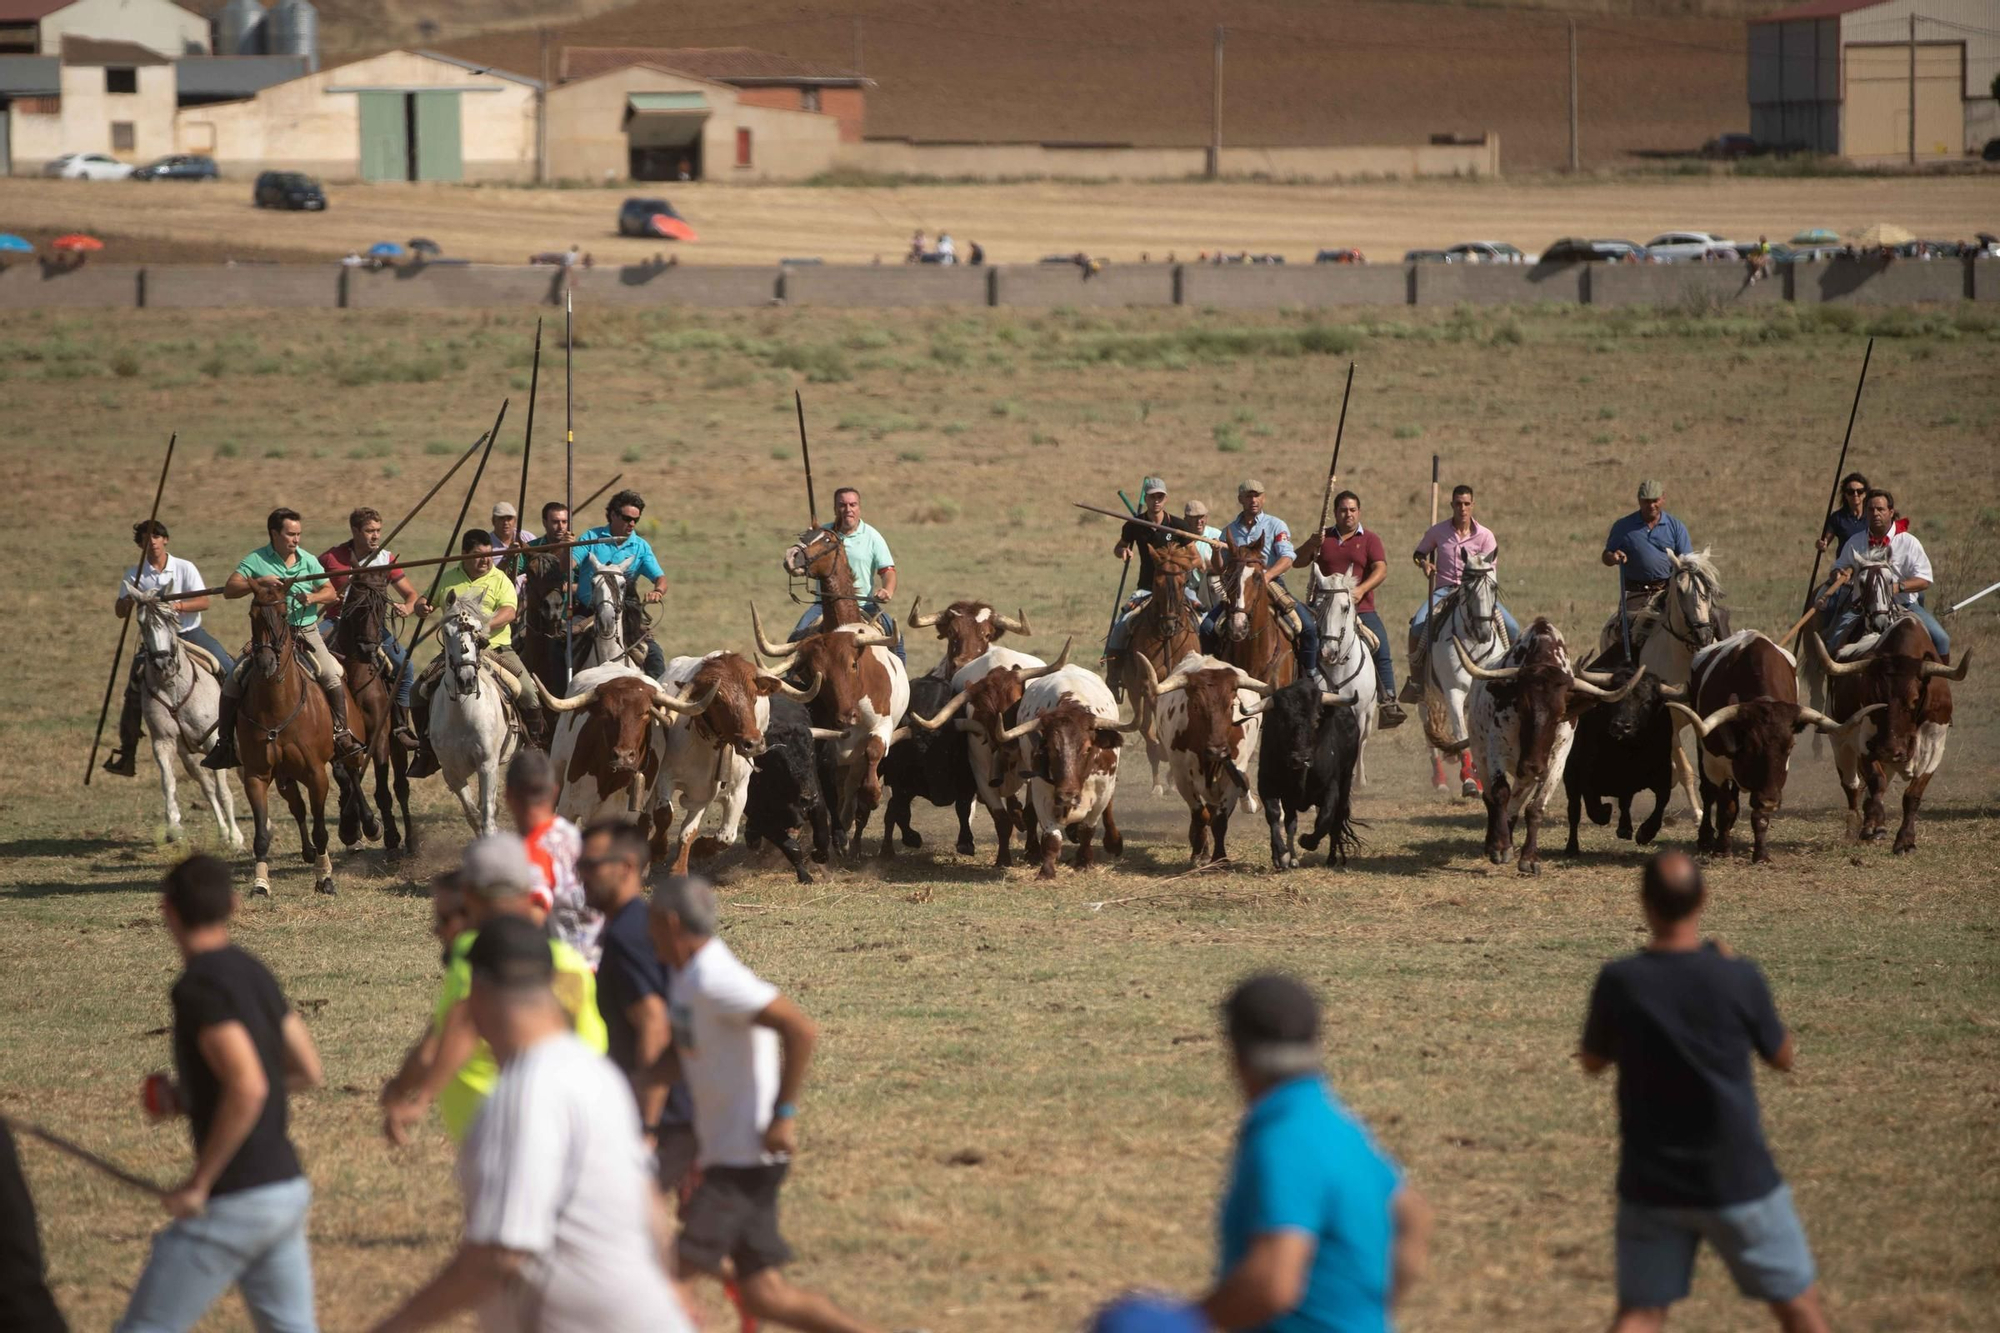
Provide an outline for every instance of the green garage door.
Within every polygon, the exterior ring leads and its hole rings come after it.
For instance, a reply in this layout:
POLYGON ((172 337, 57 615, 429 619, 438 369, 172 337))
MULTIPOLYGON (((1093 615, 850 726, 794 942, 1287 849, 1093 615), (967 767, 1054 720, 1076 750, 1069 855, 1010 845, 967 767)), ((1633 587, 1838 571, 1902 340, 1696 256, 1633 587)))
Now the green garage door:
POLYGON ((409 141, 405 94, 398 92, 361 92, 359 98, 360 168, 362 179, 369 181, 404 181, 410 178, 408 155, 409 141))
POLYGON ((453 91, 421 91, 412 95, 416 122, 417 180, 459 182, 463 176, 460 94, 453 91))

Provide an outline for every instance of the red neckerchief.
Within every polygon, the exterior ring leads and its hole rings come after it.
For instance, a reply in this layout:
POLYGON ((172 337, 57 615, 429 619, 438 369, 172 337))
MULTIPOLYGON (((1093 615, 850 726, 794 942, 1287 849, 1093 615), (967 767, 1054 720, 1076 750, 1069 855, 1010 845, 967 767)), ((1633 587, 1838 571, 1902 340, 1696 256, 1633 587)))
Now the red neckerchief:
POLYGON ((1870 533, 1867 544, 1871 548, 1881 547, 1885 548, 1891 545, 1893 537, 1908 531, 1910 521, 1906 518, 1897 518, 1893 523, 1889 534, 1879 538, 1870 533))

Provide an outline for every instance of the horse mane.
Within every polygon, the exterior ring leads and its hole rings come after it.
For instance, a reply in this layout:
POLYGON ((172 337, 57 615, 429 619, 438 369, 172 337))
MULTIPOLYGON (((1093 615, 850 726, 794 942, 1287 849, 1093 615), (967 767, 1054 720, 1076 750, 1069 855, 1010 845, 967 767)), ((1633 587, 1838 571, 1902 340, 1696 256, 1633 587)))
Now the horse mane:
POLYGON ((1726 595, 1722 586, 1719 571, 1713 560, 1712 548, 1705 548, 1701 551, 1678 557, 1680 569, 1687 571, 1701 584, 1706 595, 1712 600, 1722 600, 1726 595))

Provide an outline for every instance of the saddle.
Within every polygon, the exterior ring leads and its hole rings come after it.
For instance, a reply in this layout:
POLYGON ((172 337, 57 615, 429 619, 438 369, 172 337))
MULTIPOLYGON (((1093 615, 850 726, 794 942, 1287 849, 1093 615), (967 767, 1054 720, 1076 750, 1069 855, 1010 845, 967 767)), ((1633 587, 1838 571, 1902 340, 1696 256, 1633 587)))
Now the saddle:
POLYGON ((220 662, 209 652, 197 644, 186 639, 181 639, 181 647, 198 670, 206 672, 220 681, 223 675, 220 662))

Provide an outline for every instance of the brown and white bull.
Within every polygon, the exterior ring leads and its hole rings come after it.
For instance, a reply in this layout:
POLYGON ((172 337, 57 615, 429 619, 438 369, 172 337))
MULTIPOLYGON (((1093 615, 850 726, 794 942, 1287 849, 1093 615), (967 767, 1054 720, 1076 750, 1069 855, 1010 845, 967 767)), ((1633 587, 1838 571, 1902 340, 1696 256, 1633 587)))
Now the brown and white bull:
POLYGON ((1950 683, 1965 680, 1972 650, 1966 649, 1954 667, 1939 660, 1928 632, 1914 616, 1895 621, 1866 654, 1854 660, 1832 661, 1819 634, 1807 634, 1830 685, 1832 717, 1843 722, 1873 705, 1883 709, 1872 729, 1846 733, 1835 742, 1835 764, 1849 801, 1849 831, 1867 842, 1880 838, 1885 830, 1884 793, 1892 776, 1904 781, 1903 818, 1893 845, 1894 853, 1914 851, 1917 813, 1929 781, 1941 764, 1954 709, 1950 683))
POLYGON ((946 644, 945 654, 929 674, 947 682, 967 665, 984 654, 1008 633, 1031 637, 1032 633, 1023 611, 1012 618, 1000 613, 988 603, 974 600, 953 601, 940 612, 928 615, 920 613, 921 597, 912 602, 906 624, 911 628, 935 628, 936 636, 946 644))
POLYGON ((665 729, 674 716, 704 708, 708 698, 682 699, 627 662, 605 663, 576 674, 569 696, 547 695, 543 704, 557 716, 548 750, 559 784, 557 813, 579 824, 610 814, 640 815, 647 812, 665 755, 665 729))
POLYGON ((738 836, 755 759, 765 751, 771 695, 781 694, 807 704, 819 693, 820 680, 801 690, 735 652, 719 651, 700 657, 676 657, 668 663, 662 681, 671 692, 685 699, 707 700, 703 708, 679 713, 664 730, 664 758, 653 796, 653 860, 663 864, 671 853, 673 873, 685 874, 694 836, 710 806, 720 799, 723 817, 717 837, 723 846, 733 845, 738 836))
POLYGON ((1780 808, 1795 735, 1809 726, 1839 738, 1859 728, 1880 704, 1862 710, 1842 723, 1799 703, 1796 659, 1762 633, 1744 629, 1699 651, 1691 661, 1688 693, 1694 707, 1671 701, 1667 707, 1696 731, 1700 746, 1701 821, 1697 849, 1728 855, 1742 791, 1750 793, 1754 861, 1768 862, 1767 835, 1771 816, 1780 808))
POLYGON ((960 669, 951 679, 955 694, 931 717, 911 717, 910 725, 932 730, 951 723, 966 733, 968 756, 977 796, 992 820, 997 844, 996 866, 1012 866, 1012 832, 1017 827, 1028 831, 1021 795, 1028 776, 1019 761, 1019 747, 1004 741, 1004 733, 1018 721, 1017 710, 1027 685, 1067 667, 1071 643, 1067 640, 1056 662, 1049 665, 1036 657, 1001 647, 993 647, 960 669))
POLYGON ((1089 869, 1093 863, 1093 840, 1099 823, 1104 827, 1103 848, 1113 856, 1122 855, 1123 844, 1113 811, 1122 733, 1139 730, 1139 722, 1120 719, 1118 706, 1104 680, 1083 666, 1063 666, 1027 684, 1017 709, 1019 721, 1003 733, 1003 739, 1018 746, 1020 766, 1029 774, 1029 794, 1041 859, 1040 878, 1053 878, 1064 838, 1077 842, 1076 869, 1089 869))
POLYGON ((1255 768, 1263 707, 1276 688, 1217 658, 1191 653, 1181 660, 1166 680, 1158 680, 1149 658, 1142 658, 1154 711, 1149 722, 1166 754, 1173 780, 1189 809, 1189 841, 1192 863, 1227 860, 1226 839, 1229 820, 1240 799, 1253 812, 1256 808, 1247 775, 1255 768))
POLYGON ((1494 865, 1513 859, 1513 831, 1516 820, 1525 814, 1525 834, 1516 869, 1522 874, 1539 875, 1539 828, 1560 785, 1579 713, 1596 703, 1621 701, 1645 674, 1644 666, 1613 691, 1610 674, 1573 670, 1563 636, 1544 618, 1538 617, 1508 650, 1497 667, 1480 666, 1459 640, 1452 641, 1461 665, 1473 679, 1467 707, 1474 761, 1486 778, 1483 794, 1488 816, 1485 852, 1494 865))
POLYGON ((870 815, 880 803, 882 788, 879 767, 908 708, 909 680, 903 663, 890 649, 895 639, 857 621, 814 633, 794 643, 773 643, 763 632, 754 602, 751 607, 755 644, 776 672, 808 680, 818 676, 822 683, 808 707, 814 726, 839 733, 839 738, 824 742, 822 772, 832 779, 824 785, 831 810, 835 853, 844 857, 851 842, 857 848, 870 815))

